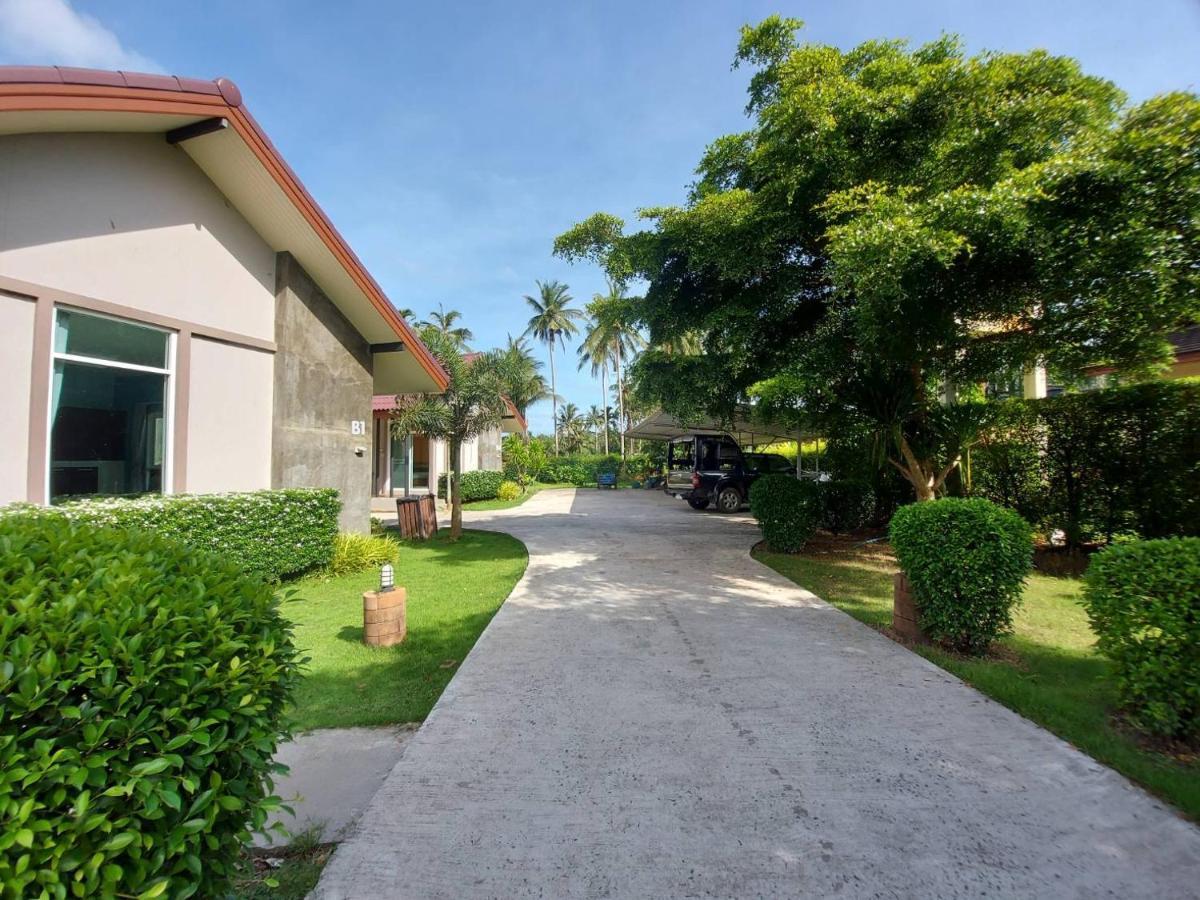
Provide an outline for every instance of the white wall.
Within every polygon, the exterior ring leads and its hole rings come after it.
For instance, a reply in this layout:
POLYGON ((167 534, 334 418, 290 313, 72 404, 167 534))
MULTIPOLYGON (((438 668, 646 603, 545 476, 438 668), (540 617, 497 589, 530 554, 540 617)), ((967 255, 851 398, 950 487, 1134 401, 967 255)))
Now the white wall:
POLYGON ((271 487, 273 356, 265 352, 193 337, 189 397, 188 448, 185 488, 188 493, 265 489, 271 487))
POLYGON ((0 294, 0 506, 15 501, 26 500, 28 455, 30 388, 35 307, 33 302, 0 294))
POLYGON ((274 340, 275 254, 181 149, 168 145, 161 134, 87 134, 0 135, 0 274, 264 340, 274 340))

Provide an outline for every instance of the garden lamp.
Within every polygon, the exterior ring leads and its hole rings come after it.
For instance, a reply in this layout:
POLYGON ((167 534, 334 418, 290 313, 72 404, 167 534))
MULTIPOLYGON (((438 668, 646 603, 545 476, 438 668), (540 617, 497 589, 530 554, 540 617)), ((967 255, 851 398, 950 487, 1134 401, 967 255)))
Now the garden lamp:
POLYGON ((380 585, 379 592, 382 593, 392 591, 394 587, 394 570, 392 564, 386 563, 381 567, 380 578, 380 585))

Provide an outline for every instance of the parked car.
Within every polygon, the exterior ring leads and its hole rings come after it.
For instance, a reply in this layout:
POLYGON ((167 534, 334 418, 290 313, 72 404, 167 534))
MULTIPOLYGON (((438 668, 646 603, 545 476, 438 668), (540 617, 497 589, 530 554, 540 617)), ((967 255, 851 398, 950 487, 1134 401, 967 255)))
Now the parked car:
POLYGON ((780 454, 764 453, 743 453, 747 465, 759 474, 773 474, 796 475, 796 467, 793 462, 780 454))
POLYGON ((671 440, 668 446, 667 475, 664 489, 666 493, 686 500, 693 509, 702 510, 713 504, 720 512, 729 513, 737 512, 748 499, 750 485, 760 474, 759 470, 750 464, 735 440, 727 435, 686 435, 671 440))

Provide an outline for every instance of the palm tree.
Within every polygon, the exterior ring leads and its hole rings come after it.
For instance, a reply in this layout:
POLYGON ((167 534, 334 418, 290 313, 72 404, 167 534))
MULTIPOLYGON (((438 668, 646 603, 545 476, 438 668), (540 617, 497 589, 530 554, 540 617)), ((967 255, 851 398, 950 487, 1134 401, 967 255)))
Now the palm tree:
POLYGON ((433 328, 454 340, 461 350, 472 338, 474 334, 467 328, 463 326, 455 326, 455 322, 462 318, 462 313, 453 309, 448 311, 443 309, 443 304, 439 303, 437 311, 431 313, 429 321, 421 324, 433 328))
POLYGON ((593 430, 595 441, 595 452, 600 453, 600 437, 602 431, 604 433, 605 443, 605 451, 607 454, 607 416, 605 410, 598 406, 593 404, 589 409, 585 417, 586 422, 588 427, 593 430))
MULTIPOLYGON (((578 350, 579 360, 578 368, 582 369, 585 365, 590 365, 591 373, 594 378, 598 374, 600 378, 602 399, 606 418, 608 409, 608 393, 607 378, 609 366, 613 361, 613 336, 608 328, 592 320, 578 350)), ((608 428, 606 423, 604 430, 604 453, 609 453, 608 428)))
POLYGON ((524 417, 529 406, 536 402, 550 398, 550 386, 539 370, 543 364, 534 358, 523 337, 514 338, 509 334, 507 347, 497 352, 508 398, 524 417))
POLYGON ((624 370, 627 361, 646 345, 644 337, 633 323, 634 313, 633 306, 636 298, 625 297, 623 285, 610 279, 607 294, 596 294, 588 305, 588 311, 593 323, 585 342, 591 342, 597 352, 603 352, 603 348, 608 347, 614 362, 617 381, 618 419, 621 456, 625 455, 624 432, 629 424, 626 414, 624 370))
POLYGON ((555 422, 556 426, 556 434, 560 435, 564 446, 568 453, 577 452, 584 443, 585 437, 586 423, 575 404, 567 402, 559 412, 555 422))
POLYGON ((555 427, 555 453, 559 453, 558 420, 558 402, 553 350, 556 342, 565 348, 566 338, 575 335, 578 330, 577 322, 582 318, 583 313, 569 305, 573 299, 568 292, 568 286, 557 281, 542 282, 537 280, 538 296, 525 295, 524 298, 535 313, 530 319, 525 334, 530 335, 548 346, 549 350, 551 381, 551 394, 555 427))

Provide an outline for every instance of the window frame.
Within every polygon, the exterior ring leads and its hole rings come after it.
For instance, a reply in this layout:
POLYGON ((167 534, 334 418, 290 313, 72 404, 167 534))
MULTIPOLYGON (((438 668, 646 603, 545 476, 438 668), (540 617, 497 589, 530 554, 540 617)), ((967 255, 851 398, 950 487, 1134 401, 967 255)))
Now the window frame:
MULTIPOLYGON (((55 369, 58 362, 139 372, 164 376, 163 427, 163 457, 160 494, 166 495, 174 493, 175 421, 175 405, 178 331, 130 318, 112 315, 63 303, 54 303, 50 330, 49 383, 53 384, 55 369), (60 311, 104 319, 128 326, 146 329, 164 334, 167 340, 165 367, 156 367, 58 351, 54 346, 60 311)), ((47 506, 52 503, 54 400, 50 390, 47 399, 44 496, 47 506)))

